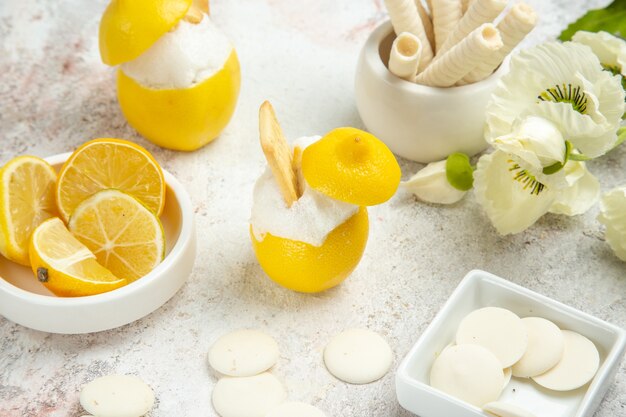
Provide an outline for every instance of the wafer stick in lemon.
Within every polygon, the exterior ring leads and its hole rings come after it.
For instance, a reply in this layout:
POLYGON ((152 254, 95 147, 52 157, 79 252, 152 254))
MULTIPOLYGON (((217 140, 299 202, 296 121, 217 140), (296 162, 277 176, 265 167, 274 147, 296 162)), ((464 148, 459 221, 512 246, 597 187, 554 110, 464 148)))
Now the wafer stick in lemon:
POLYGON ((418 13, 414 0, 384 0, 389 13, 390 18, 396 34, 400 34, 404 32, 408 32, 413 34, 418 37, 422 45, 422 52, 418 71, 423 70, 429 64, 433 57, 433 51, 430 44, 423 24, 418 13))
POLYGON ((507 0, 475 0, 465 15, 461 19, 455 28, 441 48, 437 50, 438 55, 443 54, 457 44, 476 28, 485 23, 491 23, 503 11, 507 4, 507 0))
POLYGON ((524 38, 535 27, 537 20, 537 15, 532 7, 524 3, 518 3, 509 10, 497 27, 501 34, 504 45, 502 48, 479 63, 479 65, 464 77, 460 83, 465 84, 473 83, 484 79, 490 76, 498 66, 502 63, 504 59, 524 38))
POLYGON ((187 12, 183 19, 184 20, 190 23, 197 24, 201 22, 203 18, 204 14, 209 14, 209 0, 193 0, 193 1, 187 12))
POLYGON ((503 44, 499 32, 493 24, 483 24, 431 65, 417 77, 417 82, 422 84, 439 87, 448 87, 453 85, 492 53, 502 48, 503 44))
POLYGON ((432 0, 432 7, 431 12, 433 23, 436 45, 435 50, 438 52, 461 19, 462 15, 462 11, 461 0, 432 0))
POLYGON ((259 114, 259 120, 260 140, 262 149, 287 205, 289 208, 299 197, 298 192, 297 179, 293 167, 293 157, 292 152, 284 136, 275 114, 274 110, 269 101, 265 101, 261 106, 259 114))
POLYGON ((432 22, 432 19, 429 13, 425 8, 420 0, 415 0, 415 2, 419 16, 421 20, 428 39, 432 50, 435 46, 435 40, 432 22))
POLYGON ((389 64, 389 71, 400 78, 413 82, 416 76, 422 48, 420 40, 414 35, 407 32, 402 32, 394 41, 391 50, 389 64))

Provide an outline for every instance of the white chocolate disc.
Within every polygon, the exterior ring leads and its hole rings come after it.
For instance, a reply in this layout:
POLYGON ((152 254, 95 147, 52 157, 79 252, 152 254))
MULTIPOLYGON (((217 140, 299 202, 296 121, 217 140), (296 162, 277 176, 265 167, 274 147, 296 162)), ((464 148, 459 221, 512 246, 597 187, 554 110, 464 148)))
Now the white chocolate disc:
POLYGON ((459 399, 479 407, 487 403, 497 400, 503 390, 505 379, 501 364, 495 355, 480 345, 465 344, 447 347, 437 358, 432 367, 430 375, 430 386, 459 399))
POLYGON ((510 383, 512 375, 512 369, 510 366, 509 368, 505 368, 503 371, 504 377, 504 385, 503 389, 510 383))
POLYGON ((482 346, 491 351, 501 362, 503 368, 510 367, 520 359, 526 350, 528 339, 526 329, 520 318, 509 310, 495 307, 487 307, 473 311, 463 319, 457 331, 456 344, 473 344, 482 346))
POLYGON ((543 374, 533 377, 534 381, 543 387, 557 391, 568 391, 576 389, 588 383, 594 376, 598 369, 600 360, 598 351, 595 345, 587 338, 575 332, 566 330, 562 330, 564 338, 564 346, 563 355, 558 364, 548 371, 543 374))
POLYGON ((363 329, 350 329, 336 336, 329 342, 324 351, 324 361, 329 372, 337 378, 345 382, 353 384, 365 384, 373 382, 383 377, 389 370, 393 361, 393 353, 387 342, 379 335, 371 331, 363 329))
POLYGON ((253 330, 240 330, 220 337, 211 348, 208 355, 208 360, 211 367, 224 375, 240 377, 253 376, 266 371, 275 365, 279 357, 279 352, 277 343, 273 338, 259 331, 253 330))
POLYGON ((152 389, 138 377, 130 375, 111 375, 98 378, 92 381, 83 387, 80 394, 80 402, 83 408, 89 413, 95 416, 104 417, 115 417, 144 416, 153 406, 155 399, 152 389))
POLYGON ((305 403, 297 402, 289 402, 281 405, 269 412, 265 417, 327 417, 322 411, 315 407, 311 405, 305 403))
POLYGON ((224 377, 220 379, 214 388, 212 395, 212 400, 215 411, 222 417, 265 417, 273 409, 282 403, 286 397, 286 393, 281 383, 271 373, 261 373, 263 374, 249 377, 224 377))
POLYGON ((519 407, 505 402, 496 401, 487 404, 482 407, 484 411, 488 412, 490 414, 500 417, 535 417, 535 415, 530 412, 519 407))
POLYGON ((513 365, 513 375, 517 377, 531 377, 539 375, 547 371, 556 365, 560 360, 563 354, 564 340, 561 330, 552 322, 542 318, 534 317, 529 317, 522 319, 528 334, 528 346, 525 353, 519 361, 513 365))

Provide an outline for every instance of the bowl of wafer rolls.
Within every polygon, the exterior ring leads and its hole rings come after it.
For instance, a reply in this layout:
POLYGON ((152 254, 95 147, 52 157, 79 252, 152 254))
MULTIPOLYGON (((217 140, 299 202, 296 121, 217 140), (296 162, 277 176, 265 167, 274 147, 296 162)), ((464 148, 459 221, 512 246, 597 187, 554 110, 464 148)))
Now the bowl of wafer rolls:
POLYGON ((499 79, 507 70, 508 56, 536 25, 537 17, 532 7, 522 2, 511 5, 505 0, 384 0, 391 18, 376 28, 367 40, 361 52, 355 78, 355 94, 358 111, 368 130, 385 142, 392 151, 402 157, 424 163, 441 160, 458 151, 472 156, 488 147, 484 137, 485 108, 499 79))

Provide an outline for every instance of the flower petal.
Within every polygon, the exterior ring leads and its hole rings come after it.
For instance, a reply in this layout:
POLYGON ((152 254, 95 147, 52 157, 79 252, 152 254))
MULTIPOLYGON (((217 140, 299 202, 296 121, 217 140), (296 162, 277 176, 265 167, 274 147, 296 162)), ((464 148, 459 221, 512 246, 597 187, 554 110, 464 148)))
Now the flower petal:
POLYGON ((619 67, 621 71, 622 75, 626 75, 626 67, 624 64, 626 61, 626 41, 607 32, 603 31, 597 32, 579 31, 574 34, 572 41, 589 46, 603 65, 613 67, 619 67))
POLYGON ((565 174, 565 178, 568 184, 567 188, 560 190, 557 194, 556 200, 550 209, 550 213, 562 214, 572 216, 582 214, 588 211, 599 200, 600 194, 600 185, 598 181, 587 169, 584 162, 569 161, 564 168, 565 174))
POLYGON ((446 161, 444 160, 429 164, 414 175, 407 181, 401 183, 401 186, 416 195, 420 200, 431 203, 442 204, 452 204, 461 200, 465 195, 467 191, 462 191, 455 188, 448 182, 446 174, 446 161))
POLYGON ((626 186, 622 186, 614 189, 608 192, 602 196, 600 204, 601 213, 598 217, 599 221, 606 226, 605 238, 615 253, 621 260, 626 261, 626 186))
POLYGON ((500 234, 519 233, 532 225, 549 210, 553 203, 556 195, 550 184, 544 184, 542 190, 537 193, 531 193, 532 187, 515 179, 516 172, 511 170, 511 156, 497 149, 494 153, 482 156, 479 161, 474 176, 475 193, 477 200, 482 206, 492 223, 500 234))

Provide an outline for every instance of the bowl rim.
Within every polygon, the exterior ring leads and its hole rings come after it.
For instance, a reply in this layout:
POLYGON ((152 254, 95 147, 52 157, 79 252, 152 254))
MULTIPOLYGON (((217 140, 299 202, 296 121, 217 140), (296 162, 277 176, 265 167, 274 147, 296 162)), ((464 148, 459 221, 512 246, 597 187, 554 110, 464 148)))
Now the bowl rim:
POLYGON ((408 384, 414 389, 422 391, 463 408, 475 415, 484 415, 482 409, 436 389, 416 378, 410 375, 409 366, 412 359, 420 352, 427 340, 443 326, 447 317, 461 298, 465 295, 467 288, 477 281, 487 282, 491 285, 499 286, 520 296, 531 298, 546 305, 559 312, 611 332, 615 334, 616 338, 614 343, 608 351, 596 374, 589 385, 576 412, 576 417, 581 416, 580 412, 589 410, 595 396, 602 393, 600 385, 610 374, 612 369, 618 366, 626 348, 626 331, 618 326, 610 323, 584 312, 486 271, 475 269, 467 273, 402 360, 396 372, 396 384, 401 383, 408 384))
POLYGON ((495 82, 498 82, 502 75, 508 71, 508 64, 512 53, 507 55, 502 64, 488 77, 478 82, 461 86, 441 87, 436 87, 419 84, 402 79, 393 75, 384 64, 380 57, 379 48, 382 41, 390 34, 394 31, 392 24, 390 19, 386 19, 377 26, 369 35, 363 47, 364 63, 369 66, 376 75, 386 84, 391 88, 410 92, 414 94, 427 95, 454 95, 462 93, 470 95, 475 92, 482 89, 487 88, 495 82))
MULTIPOLYGON (((181 214, 181 225, 178 239, 164 259, 157 267, 141 278, 120 288, 104 293, 94 295, 78 297, 59 297, 52 295, 37 294, 17 287, 0 276, 0 290, 17 299, 27 303, 45 306, 78 306, 104 304, 114 300, 121 299, 141 291, 146 287, 151 285, 155 278, 168 271, 176 260, 182 256, 184 248, 193 235, 193 208, 189 195, 182 184, 170 173, 162 168, 165 181, 176 197, 181 214)), ((52 165, 63 164, 73 152, 67 152, 42 158, 52 165)))

